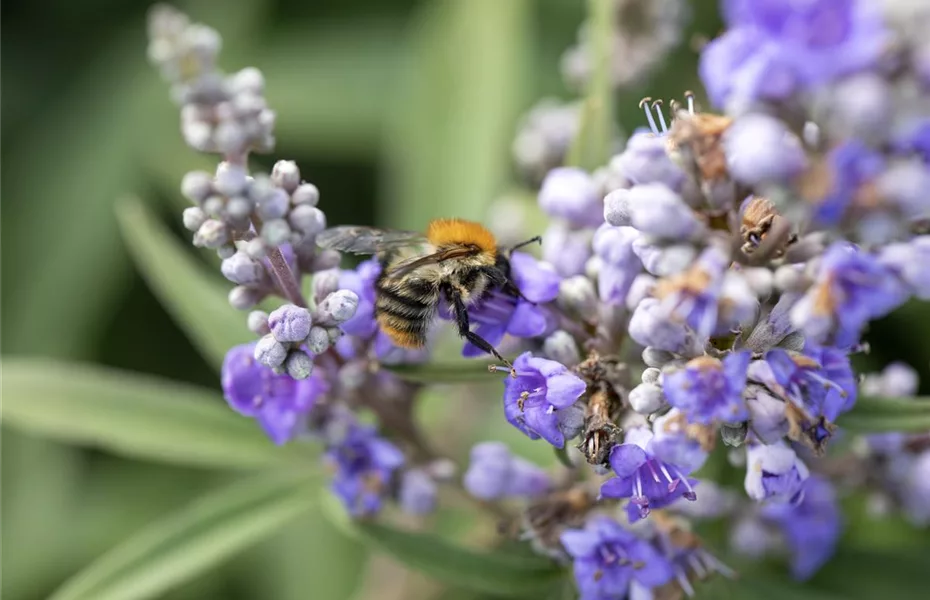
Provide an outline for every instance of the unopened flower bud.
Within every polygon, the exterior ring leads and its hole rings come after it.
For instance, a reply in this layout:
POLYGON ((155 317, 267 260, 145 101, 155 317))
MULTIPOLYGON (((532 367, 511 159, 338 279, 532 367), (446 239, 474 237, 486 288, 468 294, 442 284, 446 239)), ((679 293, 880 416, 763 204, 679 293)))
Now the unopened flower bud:
POLYGON ((770 269, 764 268, 747 268, 741 271, 745 281, 754 294, 760 298, 766 298, 771 295, 774 285, 774 274, 770 269))
POLYGON ((629 192, 630 224, 641 232, 662 238, 679 240, 691 238, 703 230, 703 226, 692 210, 676 192, 661 184, 635 185, 629 192))
POLYGON ((249 218, 253 209, 253 205, 252 200, 244 196, 235 196, 230 198, 226 205, 226 213, 233 221, 244 221, 249 218))
POLYGON ((563 279, 560 283, 559 288, 558 303, 567 310, 576 314, 586 321, 592 321, 597 315, 598 296, 592 281, 585 276, 579 275, 563 279))
POLYGON ((183 224, 185 228, 195 233, 204 223, 207 219, 207 216, 201 208, 197 207, 187 207, 182 214, 183 224))
POLYGON ((427 514, 435 509, 438 490, 436 484, 430 476, 422 469, 413 469, 404 473, 401 479, 398 495, 398 502, 402 510, 407 513, 416 515, 427 514))
POLYGON ((223 261, 221 265, 221 272, 228 280, 240 285, 250 285, 255 286, 263 282, 266 275, 263 266, 257 261, 248 256, 243 252, 236 252, 233 256, 223 261))
POLYGON ((650 346, 645 348, 642 353, 642 358, 645 364, 649 367, 660 368, 672 361, 675 360, 675 355, 667 351, 658 349, 650 346))
POLYGON ((225 260, 230 258, 236 254, 236 249, 234 245, 230 244, 226 244, 216 249, 217 256, 222 260, 225 260))
POLYGON ((543 346, 543 352, 549 358, 569 367, 576 365, 581 361, 580 353, 573 337, 565 331, 561 330, 557 330, 548 336, 545 340, 543 346))
POLYGON ((304 204, 311 206, 315 206, 318 204, 320 195, 316 186, 311 183, 302 183, 292 192, 291 201, 295 206, 304 204))
POLYGON ((222 196, 216 195, 212 195, 203 202, 202 208, 207 215, 214 218, 221 219, 224 217, 226 209, 226 201, 222 196))
POLYGON ((616 226, 630 226, 632 223, 630 205, 630 190, 621 188, 611 192, 604 198, 604 218, 607 223, 616 226))
POLYGON ((639 303, 645 298, 651 295, 656 285, 656 280, 652 275, 641 273, 634 277, 627 295, 626 302, 628 310, 634 310, 639 303))
POLYGON ((748 425, 745 423, 733 424, 722 424, 720 429, 722 441, 728 446, 735 447, 739 447, 745 442, 748 432, 748 425))
POLYGON ((647 384, 656 384, 659 382, 661 374, 662 374, 660 369, 655 367, 648 367, 642 372, 641 379, 642 383, 647 384))
POLYGON ((353 361, 345 363, 339 370, 338 377, 341 386, 348 391, 354 391, 361 388, 368 376, 368 366, 362 361, 353 361))
POLYGON ((603 210, 600 197, 591 176, 583 170, 572 167, 560 167, 550 170, 541 186, 538 199, 540 207, 549 215, 562 218, 577 226, 595 227, 600 224, 603 210))
POLYGON ((305 236, 314 236, 322 231, 326 228, 326 221, 325 214, 319 209, 314 206, 303 204, 293 208, 288 216, 288 220, 293 229, 301 233, 305 236))
POLYGON ((286 215, 289 208, 289 198, 287 194, 283 189, 277 188, 273 188, 269 194, 264 195, 261 199, 257 201, 256 210, 259 217, 266 221, 283 218, 286 215))
POLYGON ((245 168, 239 165, 231 163, 227 161, 223 161, 218 165, 214 182, 215 189, 221 194, 228 197, 241 194, 246 188, 248 181, 248 177, 245 168))
POLYGON ((321 324, 334 325, 338 325, 353 317, 358 307, 359 300, 357 295, 353 292, 349 290, 337 290, 326 297, 318 306, 318 319, 321 324))
POLYGON ((340 275, 338 269, 326 269, 328 270, 319 271, 313 274, 311 285, 312 296, 314 304, 319 304, 330 294, 335 292, 338 288, 340 275))
POLYGON ((803 171, 806 165, 806 156, 800 140, 778 119, 764 114, 750 113, 739 118, 730 125, 722 136, 728 171, 733 179, 748 186, 770 183, 779 183, 788 181, 803 171))
POLYGON ((657 411, 663 406, 664 398, 662 388, 654 384, 646 383, 642 383, 631 390, 629 396, 629 402, 634 411, 640 414, 647 415, 657 411))
POLYGON ((264 242, 261 238, 255 238, 246 242, 242 243, 240 247, 241 251, 254 259, 259 260, 265 257, 267 253, 267 248, 264 242))
POLYGON ((273 311, 268 318, 268 324, 272 334, 277 341, 284 343, 303 341, 309 335, 312 323, 311 316, 307 309, 291 304, 286 304, 273 311))
POLYGON ((317 355, 322 353, 330 346, 331 342, 328 332, 325 328, 318 326, 313 326, 310 330, 308 337, 307 335, 306 345, 309 351, 314 354, 317 355))
POLYGON ((338 267, 341 262, 341 255, 337 250, 326 249, 328 250, 318 251, 314 257, 311 266, 310 272, 317 272, 338 267))
POLYGON ((273 183, 284 190, 289 194, 293 193, 297 188, 300 183, 300 171, 295 161, 281 160, 274 164, 271 177, 273 183))
POLYGON ((195 246, 210 248, 218 248, 227 242, 228 236, 226 225, 221 221, 212 219, 208 219, 201 226, 194 235, 193 242, 195 246))
POLYGON ((264 223, 262 227, 261 234, 262 238, 269 246, 276 247, 288 241, 291 235, 291 231, 286 220, 282 219, 274 219, 264 223))
POLYGON ((306 379, 311 375, 314 366, 311 357, 301 350, 292 350, 287 356, 284 362, 285 372, 295 380, 301 380, 306 379))
POLYGON ((781 291, 800 291, 806 288, 808 280, 802 269, 795 265, 784 265, 777 268, 774 273, 773 282, 774 286, 781 291))
POLYGON ((286 347, 275 339, 272 334, 268 334, 259 339, 254 349, 254 358, 260 363, 268 367, 275 367, 283 364, 287 356, 288 352, 286 347))
POLYGON ((239 310, 246 310, 253 307, 264 299, 267 294, 264 290, 257 288, 241 285, 239 285, 230 290, 228 297, 229 304, 239 310))
POLYGON ((268 320, 269 314, 260 310, 256 310, 251 312, 250 312, 247 318, 247 326, 250 331, 261 336, 267 335, 270 331, 268 320))
POLYGON ((260 70, 254 67, 246 67, 232 75, 229 79, 229 84, 232 92, 237 93, 246 92, 254 94, 261 94, 264 90, 265 83, 263 75, 260 70))
POLYGON ((181 192, 184 197, 194 203, 198 204, 204 201, 213 191, 213 184, 212 179, 209 173, 202 171, 192 171, 185 174, 182 180, 181 187, 181 192))
POLYGON ((345 333, 338 327, 331 327, 326 329, 331 344, 337 342, 345 333))

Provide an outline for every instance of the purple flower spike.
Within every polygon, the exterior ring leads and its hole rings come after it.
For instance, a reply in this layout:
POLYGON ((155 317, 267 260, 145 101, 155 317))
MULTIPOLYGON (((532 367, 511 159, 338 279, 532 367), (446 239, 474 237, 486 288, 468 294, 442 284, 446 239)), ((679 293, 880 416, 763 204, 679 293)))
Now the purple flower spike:
POLYGON ((221 373, 224 396, 232 408, 243 415, 256 418, 271 440, 278 445, 284 444, 295 434, 319 397, 328 391, 329 385, 320 373, 322 369, 316 369, 309 378, 298 381, 285 374, 277 375, 270 369, 258 363, 253 356, 255 342, 234 347, 226 354, 221 373))
POLYGON ((568 431, 575 429, 576 411, 573 405, 587 389, 584 381, 570 372, 565 366, 557 362, 533 356, 528 352, 519 356, 514 363, 517 379, 508 377, 505 381, 504 408, 507 421, 532 439, 542 438, 557 448, 563 448, 568 431))
POLYGON ((348 512, 354 516, 363 516, 375 514, 380 510, 383 496, 388 493, 394 472, 405 463, 403 453, 391 443, 377 436, 373 428, 357 424, 350 425, 342 439, 335 442, 327 451, 325 457, 327 462, 335 471, 332 487, 334 492, 346 506, 348 512))
POLYGON ((636 584, 648 590, 668 583, 673 577, 672 566, 651 543, 639 538, 616 522, 606 517, 598 516, 589 519, 584 529, 568 529, 561 534, 562 545, 573 560, 574 574, 582 600, 618 599, 627 598, 632 584, 636 584))
POLYGON ((817 476, 811 476, 804 484, 803 499, 797 504, 771 504, 762 507, 762 516, 780 527, 790 550, 791 575, 795 580, 807 580, 819 570, 833 554, 843 526, 840 508, 836 500, 833 488, 827 481, 817 476))
POLYGON ((470 465, 463 478, 464 487, 472 496, 485 500, 495 500, 507 497, 520 497, 529 498, 538 496, 549 490, 553 486, 550 477, 544 470, 530 462, 511 454, 506 445, 500 442, 483 442, 472 447, 470 465))
POLYGON ((801 3, 783 2, 779 0, 730 0, 723 6, 729 29, 726 34, 710 43, 701 54, 700 75, 715 105, 743 107, 757 100, 781 100, 798 91, 815 88, 847 74, 868 69, 877 64, 887 39, 883 24, 880 7, 867 0, 814 0, 801 3))
POLYGON ((682 410, 690 422, 708 424, 715 422, 735 423, 747 420, 750 416, 741 394, 746 384, 747 370, 751 357, 749 351, 744 351, 730 354, 722 361, 709 357, 701 357, 691 360, 684 369, 666 376, 663 386, 669 404, 682 410))
POLYGON ((804 481, 808 478, 809 472, 805 464, 799 459, 794 451, 782 442, 771 445, 755 444, 747 447, 747 470, 745 478, 745 488, 749 497, 757 501, 768 500, 778 502, 787 502, 796 504, 802 500, 804 481))
POLYGON ((370 259, 359 264, 355 270, 344 270, 340 272, 338 285, 339 289, 347 289, 353 291, 358 297, 358 305, 354 316, 340 325, 341 329, 350 335, 366 338, 373 336, 378 329, 378 325, 374 318, 375 296, 374 284, 381 270, 380 265, 376 259, 370 259))
POLYGON ((603 205, 594 182, 590 175, 581 169, 570 167, 559 167, 548 172, 539 193, 539 205, 550 216, 562 218, 574 225, 581 227, 596 227, 602 221, 603 205))
POLYGON ((830 343, 838 347, 847 348, 858 342, 862 330, 868 321, 885 315, 905 301, 908 292, 892 271, 883 265, 872 256, 845 242, 836 242, 828 248, 822 260, 815 284, 793 308, 791 314, 792 323, 801 330, 809 340, 819 343, 830 343))
POLYGON ((631 503, 628 511, 631 521, 647 517, 651 509, 664 508, 682 496, 691 501, 697 498, 692 486, 697 482, 687 477, 690 470, 685 467, 666 462, 656 455, 656 449, 653 445, 654 434, 646 428, 634 428, 627 431, 624 443, 616 445, 611 451, 609 460, 616 477, 605 482, 601 488, 601 495, 610 498, 631 498, 631 503))

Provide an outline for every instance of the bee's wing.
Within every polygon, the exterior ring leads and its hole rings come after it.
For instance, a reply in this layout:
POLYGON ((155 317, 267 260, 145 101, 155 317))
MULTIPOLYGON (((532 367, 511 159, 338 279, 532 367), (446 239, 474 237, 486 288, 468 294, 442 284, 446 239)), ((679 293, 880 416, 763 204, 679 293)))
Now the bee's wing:
POLYGON ((423 244, 427 242, 422 233, 396 230, 386 230, 361 226, 339 226, 324 230, 316 238, 317 246, 355 254, 375 254, 382 251, 423 244))
POLYGON ((437 252, 424 256, 416 256, 399 262, 391 266, 386 275, 393 278, 399 277, 414 270, 427 265, 439 263, 443 261, 466 256, 473 253, 475 251, 462 247, 456 247, 437 252))

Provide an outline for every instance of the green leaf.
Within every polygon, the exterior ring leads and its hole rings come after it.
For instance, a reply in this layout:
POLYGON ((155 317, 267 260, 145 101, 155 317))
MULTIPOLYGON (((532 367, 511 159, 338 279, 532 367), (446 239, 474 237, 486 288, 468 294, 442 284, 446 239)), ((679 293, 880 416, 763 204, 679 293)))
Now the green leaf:
POLYGON ((531 7, 530 0, 443 0, 424 3, 413 23, 406 59, 398 76, 399 87, 388 117, 385 150, 387 197, 378 220, 384 224, 409 229, 422 229, 430 218, 456 216, 480 221, 488 205, 507 179, 510 150, 518 114, 526 103, 529 72, 531 7))
POLYGON ((408 567, 419 571, 445 584, 504 597, 542 597, 564 580, 566 573, 544 558, 532 556, 519 556, 508 553, 491 551, 479 552, 459 546, 433 535, 402 531, 380 523, 354 521, 350 519, 341 504, 329 493, 323 496, 322 506, 327 515, 343 530, 391 556, 408 567))
POLYGON ((568 152, 565 163, 590 171, 605 164, 609 158, 614 133, 613 110, 613 93, 610 77, 610 65, 612 58, 612 45, 615 7, 612 3, 599 0, 588 0, 588 19, 591 29, 587 50, 590 54, 593 69, 582 107, 579 132, 568 152))
POLYGON ((153 523, 106 554, 66 582, 51 596, 51 600, 134 600, 157 597, 166 591, 205 572, 242 550, 267 537, 310 510, 313 505, 312 487, 306 474, 287 473, 246 479, 224 489, 208 494, 189 506, 153 523))
POLYGON ((925 431, 930 428, 930 398, 896 398, 860 397, 851 411, 841 416, 838 420, 838 425, 847 430, 859 433, 864 433, 890 431, 925 431))
POLYGON ((254 421, 234 413, 216 392, 158 378, 93 366, 45 360, 43 359, 3 359, 3 420, 6 425, 63 442, 92 445, 126 456, 187 465, 240 469, 260 466, 305 455, 306 451, 298 446, 276 447, 264 435, 254 421))
POLYGON ((459 361, 447 363, 406 364, 392 365, 382 365, 381 368, 389 371, 406 381, 425 383, 466 383, 478 381, 493 381, 507 375, 503 373, 493 373, 489 371, 489 364, 481 361, 459 361))
POLYGON ((915 600, 926 597, 926 588, 927 574, 930 569, 930 555, 927 551, 887 552, 841 546, 837 550, 836 554, 815 576, 810 582, 811 586, 830 591, 840 598, 868 600, 872 598, 883 597, 893 598, 897 600, 915 600))
POLYGON ((218 277, 201 266, 191 253, 180 244, 138 199, 128 198, 117 203, 117 213, 124 240, 136 265, 154 293, 172 316, 187 333, 196 347, 210 363, 218 368, 230 347, 253 340, 253 336, 246 328, 244 314, 231 307, 227 301, 228 287, 223 285, 218 277))

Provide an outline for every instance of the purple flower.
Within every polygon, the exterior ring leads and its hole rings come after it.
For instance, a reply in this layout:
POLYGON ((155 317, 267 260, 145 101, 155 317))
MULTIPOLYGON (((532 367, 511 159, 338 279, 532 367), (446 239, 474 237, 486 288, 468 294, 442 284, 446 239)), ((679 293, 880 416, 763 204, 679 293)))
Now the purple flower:
POLYGON ((598 274, 598 291, 601 301, 610 304, 623 304, 634 279, 641 270, 641 262, 633 251, 633 243, 640 235, 633 227, 615 227, 605 223, 596 231, 593 241, 593 248, 595 253, 601 260, 601 264, 598 274))
POLYGON ((724 151, 726 155, 728 172, 733 179, 745 185, 751 186, 763 183, 776 183, 787 182, 803 171, 807 162, 804 150, 799 139, 779 120, 765 114, 748 114, 736 120, 728 127, 723 136, 724 151))
POLYGON ((654 295, 662 301, 662 307, 671 318, 681 319, 703 339, 707 338, 717 330, 719 311, 718 305, 723 287, 724 277, 728 264, 728 256, 717 247, 710 246, 701 253, 696 262, 689 270, 679 275, 668 277, 658 282, 654 295))
POLYGON ((435 481, 422 469, 412 469, 405 472, 401 478, 398 494, 398 503, 406 513, 417 515, 428 514, 435 509, 438 491, 435 481))
POLYGON ((723 361, 706 356, 692 359, 684 369, 665 376, 663 386, 669 404, 682 410, 691 423, 710 424, 716 421, 730 423, 746 421, 750 416, 742 395, 746 383, 747 371, 751 356, 748 351, 730 353, 723 361))
POLYGON ((560 276, 568 277, 584 273, 586 263, 591 255, 591 242, 592 234, 590 229, 574 229, 562 222, 554 221, 549 226, 543 235, 542 248, 542 256, 545 261, 553 266, 560 276))
POLYGON ((848 74, 875 66, 882 52, 886 39, 880 8, 866 0, 813 0, 802 3, 783 2, 779 0, 729 0, 723 7, 729 31, 706 46, 702 53, 699 71, 710 98, 717 106, 734 105, 741 107, 756 100, 783 100, 795 92, 816 87, 848 74))
POLYGON ((495 500, 507 497, 534 497, 543 494, 552 487, 552 482, 548 474, 541 468, 526 460, 511 454, 506 445, 500 442, 483 442, 474 446, 471 451, 469 467, 464 476, 463 481, 465 488, 472 496, 485 500, 495 500))
POLYGON ((692 487, 695 482, 686 476, 691 471, 685 466, 668 463, 657 454, 657 448, 653 444, 654 434, 646 428, 639 427, 628 430, 623 444, 618 444, 611 450, 609 461, 616 477, 605 482, 601 488, 601 495, 610 498, 631 498, 631 504, 628 513, 633 521, 634 517, 645 518, 651 510, 665 507, 681 497, 692 500, 697 497, 692 487))
POLYGON ((557 448, 563 448, 568 431, 577 429, 578 409, 574 404, 586 390, 585 382, 570 372, 565 366, 557 362, 533 356, 528 352, 519 356, 514 363, 517 379, 508 377, 505 381, 504 404, 505 416, 510 423, 532 439, 542 438, 557 448))
MULTIPOLYGON (((519 299, 494 290, 473 307, 469 309, 469 316, 477 325, 474 331, 493 346, 497 346, 506 334, 522 338, 536 337, 544 335, 555 329, 555 323, 552 315, 542 304, 554 300, 558 295, 561 277, 548 265, 540 262, 527 253, 515 252, 510 256, 511 276, 516 286, 525 297, 519 299)), ((468 357, 481 356, 486 354, 468 342, 463 349, 463 355, 468 357)))
POLYGON ((842 520, 840 510, 831 485, 825 480, 817 476, 811 476, 805 481, 803 496, 798 504, 771 504, 762 507, 762 517, 778 525, 790 550, 791 574, 796 580, 806 580, 819 570, 833 554, 842 530, 842 520))
POLYGON ((662 553, 671 564, 676 581, 688 597, 694 597, 695 591, 689 579, 689 572, 693 572, 696 579, 704 580, 714 573, 719 573, 730 578, 734 578, 736 573, 719 560, 710 552, 699 544, 690 543, 682 545, 671 535, 661 531, 656 539, 656 543, 662 553))
POLYGON ((842 220, 847 210, 857 199, 857 195, 866 189, 865 185, 875 181, 884 171, 886 166, 884 157, 858 140, 850 140, 831 150, 828 157, 831 173, 832 187, 825 197, 818 201, 813 217, 818 224, 825 226, 835 225, 842 220))
POLYGON ((595 227, 602 222, 603 205, 594 181, 589 174, 580 169, 572 167, 559 167, 549 171, 541 187, 538 200, 542 209, 551 216, 561 218, 576 226, 585 227, 595 227))
POLYGON ((925 162, 930 163, 930 119, 922 118, 908 124, 895 138, 892 142, 893 146, 897 153, 902 154, 915 154, 923 159, 925 162))
POLYGON ((771 501, 797 503, 801 501, 803 494, 804 481, 808 478, 809 472, 805 464, 799 459, 794 451, 782 442, 769 445, 761 444, 752 444, 747 449, 747 469, 745 479, 745 488, 749 497, 757 501, 769 500, 771 501))
MULTIPOLYGON (((637 185, 626 192, 627 198, 626 203, 629 211, 630 225, 644 233, 661 238, 681 240, 688 239, 701 232, 704 227, 695 214, 677 192, 662 184, 654 183, 637 185)), ((613 191, 615 200, 622 190, 613 191)))
POLYGON ((702 346, 691 329, 682 321, 669 319, 668 311, 664 309, 661 302, 654 298, 645 298, 639 304, 634 311, 629 324, 628 331, 631 338, 641 345, 678 354, 689 355, 699 354, 702 346))
POLYGON ((683 170, 671 160, 666 149, 667 141, 664 136, 657 136, 650 131, 640 130, 630 137, 622 154, 613 158, 610 163, 610 169, 618 171, 630 184, 637 185, 656 183, 663 184, 676 191, 681 191, 687 177, 683 170))
POLYGON ((868 321, 883 316, 904 302, 907 296, 905 288, 892 271, 883 265, 873 256, 848 243, 839 241, 831 245, 822 258, 815 283, 791 310, 791 322, 802 331, 807 339, 819 343, 830 343, 839 347, 849 347, 858 342, 862 330, 868 321))
POLYGON ((582 600, 597 600, 622 599, 628 596, 631 584, 635 582, 645 588, 654 588, 669 582, 673 576, 672 567, 653 545, 635 535, 608 517, 597 516, 588 520, 584 529, 568 529, 561 534, 561 543, 573 560, 574 574, 582 600))
POLYGON ((930 271, 927 267, 930 262, 930 235, 916 236, 908 242, 891 244, 882 248, 878 256, 878 261, 893 272, 908 288, 909 293, 922 300, 930 300, 930 271))
POLYGON ((292 342, 299 342, 305 339, 309 334, 312 323, 310 314, 307 309, 290 304, 286 304, 271 312, 268 318, 268 325, 274 338, 279 342, 285 343, 292 342))
POLYGON ((744 395, 753 433, 764 443, 771 444, 776 442, 788 434, 790 427, 786 414, 786 404, 784 400, 775 396, 765 386, 749 384, 744 395))
POLYGON ((230 406, 239 413, 256 419, 274 443, 280 445, 291 439, 320 396, 328 391, 329 385, 320 373, 321 369, 316 369, 309 378, 298 381, 285 374, 277 375, 270 369, 258 363, 253 356, 255 343, 234 346, 227 354, 222 367, 221 376, 224 395, 230 406))
POLYGON ((378 328, 374 315, 375 309, 375 282, 381 270, 381 266, 376 259, 370 259, 359 264, 355 270, 344 270, 340 272, 338 285, 339 289, 346 289, 355 293, 358 298, 358 305, 353 317, 341 324, 340 328, 350 335, 368 338, 374 335, 378 328))
POLYGON ((404 457, 401 451, 391 443, 377 436, 373 427, 356 424, 349 426, 341 439, 337 440, 327 449, 325 460, 335 472, 332 484, 332 491, 342 500, 351 516, 364 516, 374 514, 380 510, 383 496, 388 493, 394 472, 404 464, 404 457))

